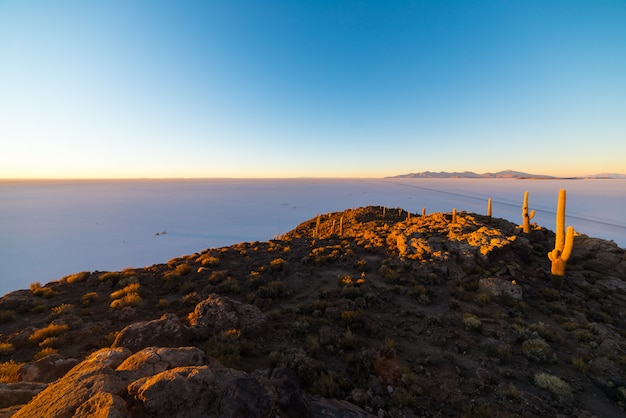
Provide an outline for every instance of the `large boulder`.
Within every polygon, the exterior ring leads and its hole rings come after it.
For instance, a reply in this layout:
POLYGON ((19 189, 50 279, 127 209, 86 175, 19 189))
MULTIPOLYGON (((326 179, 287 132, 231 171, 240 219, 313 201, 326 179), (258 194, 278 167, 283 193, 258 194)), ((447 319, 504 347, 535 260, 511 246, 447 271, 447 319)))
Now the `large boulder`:
POLYGON ((130 351, 124 348, 102 350, 93 354, 72 369, 62 378, 51 384, 15 414, 14 418, 51 417, 60 418, 73 417, 76 411, 85 403, 95 396, 106 394, 117 395, 125 393, 127 384, 124 380, 115 374, 114 368, 130 355, 130 351))
MULTIPOLYGON (((268 418, 279 416, 317 417, 368 417, 367 413, 354 405, 344 401, 332 401, 321 398, 307 398, 300 389, 298 381, 289 369, 272 369, 260 370, 250 373, 223 367, 217 360, 210 358, 205 359, 202 351, 194 347, 169 348, 165 347, 154 347, 146 348, 132 355, 126 347, 101 350, 93 354, 72 369, 63 377, 47 387, 14 414, 16 418, 34 417, 47 418, 91 417, 114 418, 150 417, 197 418, 211 416, 232 416, 268 418)), ((27 387, 20 393, 16 385, 13 398, 8 398, 4 405, 11 406, 18 402, 27 402, 39 387, 27 387)), ((4 387, 0 385, 0 399, 4 387)))
POLYGON ((132 355, 116 368, 116 372, 124 372, 123 375, 129 380, 133 380, 157 374, 169 369, 184 366, 198 366, 203 364, 204 352, 197 348, 193 347, 167 348, 148 347, 132 355))
POLYGON ((165 314, 161 318, 156 320, 139 322, 129 325, 120 331, 111 347, 125 347, 134 352, 150 346, 169 347, 178 347, 188 345, 190 334, 189 330, 177 316, 173 314, 165 314))
POLYGON ((251 333, 258 332, 267 321, 267 317, 258 307, 215 294, 211 294, 207 299, 199 303, 189 317, 190 324, 194 333, 197 337, 204 338, 219 332, 233 329, 237 329, 244 333, 251 333))
POLYGON ((20 405, 28 403, 31 399, 44 389, 47 385, 43 383, 18 382, 8 384, 0 383, 0 408, 6 408, 15 405, 20 405))
POLYGON ((76 359, 71 358, 65 359, 57 354, 52 354, 54 355, 47 356, 33 363, 28 363, 21 366, 19 373, 19 380, 25 382, 39 382, 48 383, 54 381, 63 376, 73 367, 80 362, 76 359))
POLYGON ((212 389, 215 379, 214 373, 207 366, 187 366, 164 371, 153 376, 144 377, 133 382, 128 386, 128 393, 136 400, 142 404, 147 416, 190 417, 207 416, 212 408, 212 403, 214 403, 217 395, 212 389))

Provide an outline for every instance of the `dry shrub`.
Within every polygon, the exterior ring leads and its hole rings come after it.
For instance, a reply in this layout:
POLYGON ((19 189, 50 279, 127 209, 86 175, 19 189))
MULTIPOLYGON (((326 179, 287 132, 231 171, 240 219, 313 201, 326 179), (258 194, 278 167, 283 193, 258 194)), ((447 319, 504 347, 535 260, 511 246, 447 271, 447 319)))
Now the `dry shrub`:
POLYGON ((69 329, 68 325, 63 325, 51 324, 46 327, 39 329, 33 332, 28 338, 29 342, 33 343, 38 344, 50 337, 57 337, 62 335, 66 333, 69 329))
POLYGON ((0 363, 0 383, 14 383, 19 381, 20 369, 23 363, 16 363, 12 360, 8 361, 9 362, 0 363))
POLYGON ((54 354, 58 354, 58 350, 55 349, 50 347, 45 347, 47 348, 44 348, 38 352, 33 356, 33 361, 37 361, 44 358, 54 354))
POLYGON ((122 298, 127 295, 133 293, 137 293, 140 287, 140 283, 132 283, 117 291, 111 293, 110 296, 111 299, 118 299, 122 298))
POLYGON ((115 309, 119 309, 130 306, 133 307, 138 306, 141 302, 141 296, 137 293, 129 293, 119 299, 116 299, 111 302, 110 307, 115 309))
POLYGON ((72 283, 81 282, 85 280, 89 275, 91 273, 84 271, 82 272, 77 273, 64 277, 62 280, 66 281, 68 283, 72 283))

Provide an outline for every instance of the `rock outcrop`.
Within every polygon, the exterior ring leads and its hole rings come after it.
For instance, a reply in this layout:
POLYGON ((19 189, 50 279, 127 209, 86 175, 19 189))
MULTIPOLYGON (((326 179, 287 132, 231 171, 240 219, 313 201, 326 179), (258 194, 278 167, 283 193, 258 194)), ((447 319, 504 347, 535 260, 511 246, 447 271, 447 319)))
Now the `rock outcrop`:
POLYGON ((0 407, 30 401, 15 414, 15 418, 124 417, 142 416, 148 417, 196 418, 213 416, 248 417, 268 418, 277 416, 302 417, 325 417, 329 416, 366 417, 367 413, 353 404, 317 398, 306 398, 300 389, 297 379, 289 369, 279 369, 258 370, 251 374, 223 367, 215 358, 204 362, 203 352, 194 347, 166 348, 149 347, 131 355, 126 348, 105 349, 94 353, 67 373, 63 378, 53 383, 31 400, 33 390, 41 389, 30 384, 0 385, 0 407))
POLYGON ((125 347, 134 352, 143 348, 151 346, 176 347, 187 345, 189 342, 190 334, 189 330, 175 314, 165 314, 160 319, 149 321, 136 322, 124 328, 118 335, 113 343, 112 347, 125 347))

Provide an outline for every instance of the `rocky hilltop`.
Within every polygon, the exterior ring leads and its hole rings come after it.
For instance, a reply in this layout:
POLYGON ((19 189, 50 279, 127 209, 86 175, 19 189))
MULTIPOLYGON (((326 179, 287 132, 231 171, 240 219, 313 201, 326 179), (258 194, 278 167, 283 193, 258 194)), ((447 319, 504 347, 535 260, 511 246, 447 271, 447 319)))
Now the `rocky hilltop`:
POLYGON ((554 245, 555 234, 535 224, 527 235, 509 221, 461 212, 455 215, 442 213, 420 216, 398 209, 368 207, 323 215, 301 224, 279 239, 215 248, 145 268, 111 272, 81 272, 50 283, 7 294, 0 303, 0 416, 31 417, 369 417, 458 417, 613 417, 626 415, 626 252, 613 243, 577 234, 565 277, 551 277, 547 254, 554 245))

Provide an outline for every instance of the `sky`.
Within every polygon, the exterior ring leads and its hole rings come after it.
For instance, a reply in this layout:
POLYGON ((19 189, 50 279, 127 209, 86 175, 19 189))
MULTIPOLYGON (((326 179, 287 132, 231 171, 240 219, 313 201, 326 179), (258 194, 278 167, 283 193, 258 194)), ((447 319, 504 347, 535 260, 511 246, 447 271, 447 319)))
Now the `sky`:
POLYGON ((480 173, 512 169, 537 174, 568 176, 626 171, 626 4, 623 0, 423 1, 280 1, 38 0, 0 0, 0 178, 379 177, 425 171, 474 171, 480 173))

